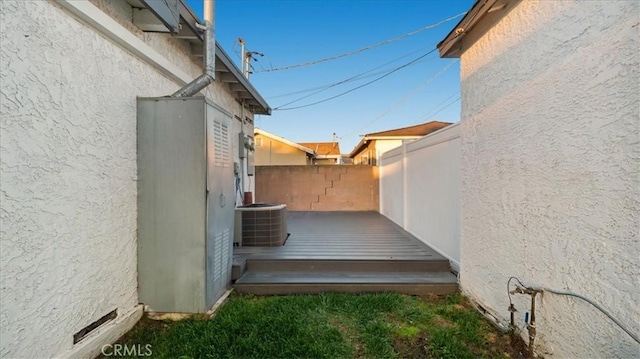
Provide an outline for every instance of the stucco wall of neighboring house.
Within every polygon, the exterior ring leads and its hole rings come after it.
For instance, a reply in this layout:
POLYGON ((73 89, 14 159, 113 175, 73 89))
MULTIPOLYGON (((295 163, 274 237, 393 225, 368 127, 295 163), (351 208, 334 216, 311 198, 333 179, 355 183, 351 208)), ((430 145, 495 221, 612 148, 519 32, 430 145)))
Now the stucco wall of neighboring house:
POLYGON ((369 141, 363 149, 358 153, 354 157, 354 165, 370 165, 372 160, 375 156, 375 141, 369 141))
POLYGON ((379 159, 381 155, 389 151, 402 145, 403 140, 399 139, 396 140, 392 139, 387 139, 385 140, 370 140, 367 144, 354 158, 354 164, 361 165, 371 165, 375 166, 379 165, 379 159))
POLYGON ((255 134, 256 141, 255 150, 255 165, 258 166, 285 165, 308 165, 309 163, 307 153, 299 149, 270 137, 259 134, 255 134))
MULTIPOLYGON (((507 279, 514 275, 527 284, 580 293, 601 304, 635 333, 640 333, 640 248, 638 234, 640 215, 640 142, 639 9, 640 3, 631 1, 521 1, 461 56, 462 105, 462 230, 460 283, 463 291, 506 322, 508 315, 507 279)), ((546 355, 562 358, 637 357, 640 347, 593 306, 577 299, 545 293, 538 301, 536 349, 546 355)), ((528 296, 514 295, 518 326, 523 326, 524 313, 529 310, 528 296)))
POLYGON ((399 139, 395 140, 389 139, 387 140, 376 140, 374 146, 375 156, 374 160, 373 165, 379 165, 379 160, 382 155, 388 151, 401 146, 404 140, 399 139))
POLYGON ((314 160, 314 164, 317 165, 325 165, 338 164, 338 158, 317 158, 314 160))
MULTIPOLYGON (((72 335, 115 308, 124 317, 137 307, 136 227, 136 96, 166 96, 180 86, 54 4, 47 1, 1 1, 0 6, 0 38, 2 43, 0 69, 2 126, 0 130, 1 229, 0 271, 2 275, 2 288, 0 293, 1 357, 47 357, 72 355, 74 348, 72 335)), ((162 34, 144 34, 128 24, 128 28, 147 44, 169 58, 174 64, 194 77, 201 72, 201 61, 186 54, 184 45, 162 34)), ((240 107, 228 91, 228 84, 214 83, 207 91, 214 101, 234 114, 240 114, 240 107)), ((123 24, 130 20, 131 10, 125 1, 94 2, 123 24)))

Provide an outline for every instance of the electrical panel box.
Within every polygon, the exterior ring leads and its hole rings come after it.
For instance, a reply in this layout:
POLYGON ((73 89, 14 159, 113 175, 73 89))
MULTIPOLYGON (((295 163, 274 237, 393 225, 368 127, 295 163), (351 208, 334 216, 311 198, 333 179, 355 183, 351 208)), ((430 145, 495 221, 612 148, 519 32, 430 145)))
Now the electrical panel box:
POLYGON ((155 312, 180 312, 199 313, 206 312, 226 290, 230 283, 232 259, 232 241, 234 237, 234 169, 232 140, 238 138, 231 135, 231 115, 213 103, 201 97, 187 98, 139 98, 137 110, 138 162, 138 272, 139 300, 155 312))
POLYGON ((238 144, 239 154, 239 158, 245 158, 245 155, 247 151, 245 143, 245 134, 242 132, 240 132, 238 136, 238 144))
POLYGON ((254 152, 252 151, 248 151, 247 160, 247 175, 250 176, 254 176, 255 167, 254 162, 254 152))

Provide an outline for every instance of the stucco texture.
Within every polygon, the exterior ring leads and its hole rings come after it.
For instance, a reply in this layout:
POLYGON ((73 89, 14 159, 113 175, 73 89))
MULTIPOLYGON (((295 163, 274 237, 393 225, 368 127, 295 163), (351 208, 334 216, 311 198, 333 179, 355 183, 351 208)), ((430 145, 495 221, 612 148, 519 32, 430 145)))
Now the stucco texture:
MULTIPOLYGON (((508 317, 507 278, 515 275, 527 284, 582 294, 598 302, 636 333, 640 333, 640 283, 638 226, 640 222, 640 150, 639 3, 632 1, 521 1, 461 56, 462 99, 462 170, 461 289, 505 322, 508 317)), ((536 350, 546 356, 563 358, 638 357, 640 347, 595 308, 577 299, 544 293, 538 300, 536 350)), ((515 295, 517 325, 523 326, 524 313, 529 309, 529 297, 515 295)))
POLYGON ((255 166, 288 165, 306 165, 310 164, 307 152, 295 147, 264 135, 257 133, 254 138, 258 141, 255 147, 255 166))
MULTIPOLYGON (((0 322, 1 332, 0 357, 52 357, 71 349, 74 333, 116 308, 120 314, 131 311, 137 303, 136 232, 136 96, 163 96, 174 92, 179 86, 50 2, 44 1, 1 1, 0 5, 1 77, 0 105, 2 121, 0 130, 1 234, 0 270, 2 277, 0 322)), ((192 57, 168 35, 138 33, 139 37, 194 77, 201 72, 200 60, 192 57)), ((215 102, 234 114, 239 114, 241 108, 228 91, 226 84, 216 83, 209 87, 209 94, 215 102)), ((114 16, 128 13, 115 8, 129 5, 123 2, 95 2, 114 16)))

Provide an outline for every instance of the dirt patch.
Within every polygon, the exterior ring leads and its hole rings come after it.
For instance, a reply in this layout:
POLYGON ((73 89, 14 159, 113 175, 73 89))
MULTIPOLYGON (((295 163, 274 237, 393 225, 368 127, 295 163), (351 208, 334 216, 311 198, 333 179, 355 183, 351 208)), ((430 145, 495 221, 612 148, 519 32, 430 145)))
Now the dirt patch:
POLYGON ((495 333, 486 333, 484 336, 486 342, 491 344, 495 344, 498 340, 499 336, 495 333))
MULTIPOLYGON (((495 344, 499 347, 509 353, 510 353, 512 358, 528 358, 528 347, 523 339, 518 335, 514 332, 510 332, 503 335, 503 340, 495 344), (504 343, 507 343, 506 348, 504 343), (503 343, 502 346, 500 343, 503 343)), ((538 358, 544 358, 539 356, 538 358)))
POLYGON ((445 328, 451 328, 456 326, 456 324, 438 315, 437 315, 433 317, 433 323, 437 325, 438 326, 445 328))
POLYGON ((433 304, 443 304, 447 301, 447 296, 445 295, 438 295, 429 293, 429 294, 424 295, 420 296, 419 297, 420 300, 426 303, 433 304))
POLYGON ((417 359, 430 358, 428 340, 426 336, 423 334, 416 337, 408 339, 409 338, 395 338, 393 345, 394 350, 399 358, 406 358, 417 359))

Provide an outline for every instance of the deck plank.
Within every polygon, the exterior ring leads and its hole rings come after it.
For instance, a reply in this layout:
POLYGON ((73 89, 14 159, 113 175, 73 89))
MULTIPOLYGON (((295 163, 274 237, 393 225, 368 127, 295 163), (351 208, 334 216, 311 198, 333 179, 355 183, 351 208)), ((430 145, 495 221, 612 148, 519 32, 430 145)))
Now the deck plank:
POLYGON ((350 260, 445 260, 442 256, 394 223, 377 212, 288 212, 287 217, 288 231, 291 235, 284 246, 276 247, 242 247, 234 248, 234 255, 241 256, 250 259, 269 259, 350 260))

